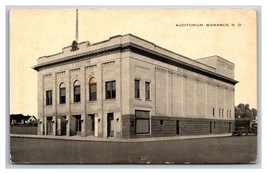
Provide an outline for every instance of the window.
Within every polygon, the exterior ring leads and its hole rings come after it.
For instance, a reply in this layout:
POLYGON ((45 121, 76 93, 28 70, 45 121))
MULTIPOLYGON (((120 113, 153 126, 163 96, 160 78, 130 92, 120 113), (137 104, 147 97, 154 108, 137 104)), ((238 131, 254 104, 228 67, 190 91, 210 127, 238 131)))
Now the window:
POLYGON ((164 125, 164 121, 162 120, 160 120, 160 125, 164 125))
POLYGON ((134 127, 134 121, 129 122, 131 123, 131 127, 134 127))
POLYGON ((228 113, 229 111, 227 109, 227 119, 228 117, 228 113))
POLYGON ((231 119, 231 109, 229 114, 230 116, 231 119))
POLYGON ((150 100, 150 82, 145 82, 145 98, 146 100, 150 100))
POLYGON ((80 102, 81 100, 80 95, 81 97, 80 92, 80 85, 79 81, 75 81, 74 84, 74 102, 80 102))
POLYGON ((213 118, 215 115, 215 108, 213 108, 213 118))
POLYGON ((89 101, 93 101, 97 100, 97 84, 95 80, 95 78, 91 78, 89 82, 89 101))
POLYGON ((221 109, 219 109, 219 118, 221 115, 221 109))
POLYGON ((106 99, 115 99, 116 97, 116 81, 108 81, 110 82, 106 82, 106 99))
POLYGON ((48 90, 47 92, 46 90, 46 105, 52 105, 52 90, 48 90))
POLYGON ((60 96, 59 101, 60 104, 62 104, 66 103, 66 89, 64 83, 61 83, 60 85, 59 92, 60 96))
POLYGON ((150 132, 150 124, 149 111, 144 111, 136 110, 135 113, 136 118, 135 125, 135 130, 136 134, 149 134, 150 132))
POLYGON ((140 80, 135 80, 135 98, 140 98, 140 80))
POLYGON ((222 109, 222 117, 224 117, 224 109, 222 109))

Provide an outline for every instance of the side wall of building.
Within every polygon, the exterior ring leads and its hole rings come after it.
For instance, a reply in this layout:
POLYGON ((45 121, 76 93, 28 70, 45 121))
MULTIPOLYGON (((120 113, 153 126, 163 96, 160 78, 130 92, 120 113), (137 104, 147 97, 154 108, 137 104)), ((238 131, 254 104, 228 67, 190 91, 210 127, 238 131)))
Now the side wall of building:
POLYGON ((210 134, 217 133, 228 133, 232 131, 234 116, 234 85, 229 84, 203 75, 192 72, 188 70, 173 66, 136 53, 131 53, 130 58, 130 113, 123 115, 123 137, 127 138, 132 137, 161 136, 186 135, 210 134), (149 125, 150 133, 138 134, 136 129, 138 129, 136 111, 148 111, 150 116, 149 125), (134 83, 136 79, 140 81, 140 98, 135 98, 135 87, 134 83), (145 100, 145 83, 150 82, 150 94, 151 96, 149 100, 145 100))

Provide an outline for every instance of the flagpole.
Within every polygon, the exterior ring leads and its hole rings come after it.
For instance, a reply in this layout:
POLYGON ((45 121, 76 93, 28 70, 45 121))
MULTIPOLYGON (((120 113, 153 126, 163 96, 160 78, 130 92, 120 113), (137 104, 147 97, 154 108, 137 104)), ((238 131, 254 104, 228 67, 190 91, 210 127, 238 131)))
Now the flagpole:
POLYGON ((76 9, 76 41, 78 44, 78 9, 76 9))

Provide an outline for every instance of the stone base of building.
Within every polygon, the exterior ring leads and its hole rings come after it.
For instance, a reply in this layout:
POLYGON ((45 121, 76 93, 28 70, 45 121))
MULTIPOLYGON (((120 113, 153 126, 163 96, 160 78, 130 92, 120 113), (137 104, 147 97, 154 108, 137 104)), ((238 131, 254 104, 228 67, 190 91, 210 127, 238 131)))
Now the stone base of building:
POLYGON ((98 130, 97 125, 99 124, 98 117, 88 115, 84 117, 84 121, 80 115, 67 117, 65 116, 59 116, 54 119, 51 117, 46 117, 46 127, 43 123, 38 125, 38 135, 44 135, 67 136, 79 136, 84 137, 89 136, 93 136, 101 138, 113 137, 119 139, 139 138, 150 137, 167 137, 174 136, 197 135, 222 134, 231 133, 234 128, 234 120, 197 118, 174 117, 166 116, 148 116, 144 114, 139 116, 133 115, 121 115, 121 129, 116 131, 116 129, 109 133, 108 124, 106 129, 103 128, 98 130))
POLYGON ((155 137, 179 136, 188 135, 200 135, 217 134, 221 134, 230 133, 233 131, 234 121, 232 120, 206 119, 204 118, 189 118, 177 117, 155 116, 151 116, 150 123, 150 127, 149 125, 150 131, 147 133, 136 133, 136 120, 135 115, 123 115, 122 118, 122 124, 123 128, 122 133, 122 138, 132 138, 155 137))

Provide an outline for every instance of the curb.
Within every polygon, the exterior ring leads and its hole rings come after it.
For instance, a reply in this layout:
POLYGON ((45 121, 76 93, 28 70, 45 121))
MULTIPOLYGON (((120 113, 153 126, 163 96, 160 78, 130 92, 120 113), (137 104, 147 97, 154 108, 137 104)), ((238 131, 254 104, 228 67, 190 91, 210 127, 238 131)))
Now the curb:
POLYGON ((43 139, 63 140, 81 141, 96 142, 123 142, 127 143, 138 142, 145 142, 164 141, 183 140, 197 139, 210 138, 228 137, 232 135, 230 134, 224 134, 208 135, 204 135, 188 136, 184 136, 164 137, 154 137, 144 138, 124 139, 106 138, 102 138, 88 137, 68 136, 59 136, 39 135, 35 135, 17 134, 10 134, 10 138, 24 138, 43 139))

